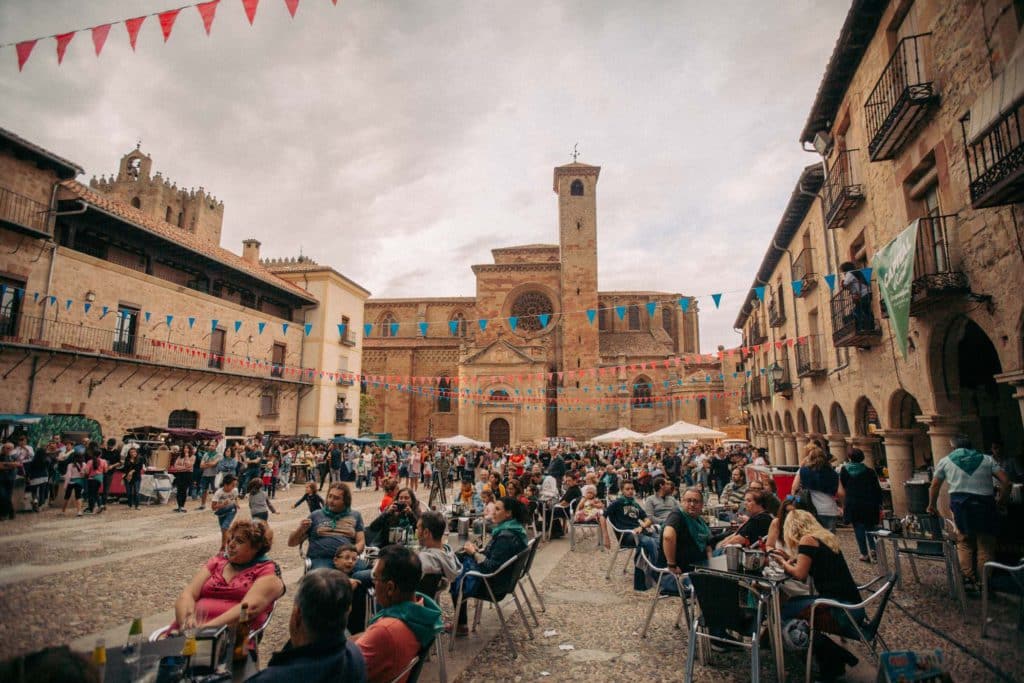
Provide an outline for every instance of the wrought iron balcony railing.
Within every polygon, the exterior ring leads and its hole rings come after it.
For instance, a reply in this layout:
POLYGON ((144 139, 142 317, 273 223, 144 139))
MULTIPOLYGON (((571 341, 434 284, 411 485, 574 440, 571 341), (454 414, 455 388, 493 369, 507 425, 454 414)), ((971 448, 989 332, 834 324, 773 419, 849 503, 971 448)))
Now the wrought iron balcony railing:
POLYGON ((0 187, 0 225, 40 237, 51 237, 48 206, 4 187, 0 187))
POLYGON ((792 271, 792 277, 793 281, 799 281, 803 283, 798 292, 795 288, 794 290, 794 297, 799 298, 807 295, 817 284, 817 278, 816 267, 814 263, 814 249, 809 247, 802 250, 793 262, 792 271))
POLYGON ((347 371, 339 371, 336 381, 337 386, 351 386, 355 384, 355 379, 353 375, 347 373, 347 371))
POLYGON ((916 315, 948 295, 965 293, 971 291, 966 274, 956 269, 952 257, 949 240, 951 235, 955 234, 956 215, 923 217, 919 222, 914 265, 914 279, 912 285, 911 314, 916 315))
POLYGON ((774 296, 770 299, 768 307, 768 319, 770 327, 779 327, 784 324, 786 319, 784 301, 780 291, 777 296, 774 296))
POLYGON ((855 301, 850 291, 846 289, 841 289, 831 298, 831 307, 833 342, 836 347, 869 347, 879 343, 881 336, 881 330, 875 319, 868 298, 855 301))
POLYGON ((768 340, 766 332, 762 330, 761 325, 759 321, 755 321, 750 328, 750 333, 749 346, 761 344, 768 340))
POLYGON ((335 423, 341 424, 342 423, 348 423, 352 422, 352 409, 348 408, 339 408, 341 407, 335 409, 335 423))
POLYGON ((777 379, 771 377, 772 393, 779 394, 788 397, 792 397, 793 386, 789 363, 788 355, 785 351, 785 347, 783 347, 783 355, 777 358, 775 362, 782 368, 781 376, 777 379))
POLYGON ((1002 115, 987 132, 971 143, 969 130, 970 114, 961 119, 972 207, 977 208, 1000 206, 1024 201, 1024 130, 1021 123, 1024 118, 1024 101, 1002 115))
POLYGON ((826 371, 822 358, 821 347, 821 341, 822 335, 818 334, 812 334, 807 337, 806 343, 796 345, 797 376, 802 378, 807 377, 814 377, 824 375, 826 371))
POLYGON ((825 222, 827 228, 840 228, 844 226, 849 216, 858 205, 865 199, 864 188, 860 181, 859 170, 856 166, 859 150, 853 149, 840 152, 830 169, 820 192, 825 210, 825 222))
POLYGON ((913 136, 920 125, 937 106, 939 99, 927 69, 927 51, 931 34, 927 33, 905 38, 900 41, 864 106, 869 142, 868 149, 871 162, 892 159, 913 136))
POLYGON ((765 386, 765 380, 759 376, 755 376, 751 378, 750 387, 750 398, 751 402, 758 402, 770 398, 765 386))

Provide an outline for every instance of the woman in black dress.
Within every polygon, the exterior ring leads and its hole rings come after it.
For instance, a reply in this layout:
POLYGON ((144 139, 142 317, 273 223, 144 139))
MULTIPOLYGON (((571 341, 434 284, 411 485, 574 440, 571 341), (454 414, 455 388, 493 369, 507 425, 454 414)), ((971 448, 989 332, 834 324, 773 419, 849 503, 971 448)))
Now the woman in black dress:
POLYGON ((861 449, 853 448, 849 454, 849 460, 840 471, 840 486, 838 498, 843 508, 844 521, 853 526, 855 536, 860 553, 859 561, 868 562, 875 558, 875 539, 866 533, 877 528, 880 519, 882 506, 882 491, 876 473, 870 468, 863 464, 865 456, 861 449))

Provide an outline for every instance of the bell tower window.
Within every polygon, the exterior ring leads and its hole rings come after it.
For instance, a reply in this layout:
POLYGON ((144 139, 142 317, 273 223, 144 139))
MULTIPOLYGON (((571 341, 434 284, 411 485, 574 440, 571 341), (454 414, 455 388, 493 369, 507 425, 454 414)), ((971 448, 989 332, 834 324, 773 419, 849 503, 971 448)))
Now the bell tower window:
POLYGON ((584 185, 580 179, 576 179, 571 183, 570 192, 571 196, 584 196, 584 185))

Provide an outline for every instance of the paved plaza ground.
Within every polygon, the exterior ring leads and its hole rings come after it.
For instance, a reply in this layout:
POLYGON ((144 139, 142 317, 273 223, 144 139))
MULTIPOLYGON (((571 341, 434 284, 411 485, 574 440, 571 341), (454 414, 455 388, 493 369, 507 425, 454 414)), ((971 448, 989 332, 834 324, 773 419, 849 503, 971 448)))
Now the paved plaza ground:
MULTIPOLYGON (((213 513, 196 511, 192 502, 188 514, 174 514, 169 505, 133 512, 113 504, 104 514, 79 518, 50 509, 40 514, 21 514, 16 521, 0 524, 0 658, 32 651, 48 645, 70 642, 87 649, 98 634, 108 635, 108 643, 124 638, 131 618, 142 615, 147 632, 167 622, 174 599, 193 574, 219 547, 219 534, 213 513)), ((481 631, 457 642, 448 664, 449 680, 470 682, 499 680, 675 681, 683 679, 687 630, 673 628, 678 602, 659 605, 646 640, 638 636, 651 595, 634 593, 630 575, 622 572, 625 556, 621 555, 610 580, 604 578, 610 555, 596 549, 591 537, 570 552, 568 540, 556 540, 541 547, 534 571, 547 607, 530 641, 517 617, 512 628, 520 657, 513 659, 498 632, 495 611, 485 608, 481 631)), ((909 576, 895 592, 896 603, 924 622, 948 634, 1015 678, 1024 678, 1024 635, 1013 631, 1016 605, 1001 596, 995 600, 992 638, 980 639, 980 598, 969 596, 967 622, 947 595, 940 566, 920 563, 921 584, 909 576)), ((261 647, 262 660, 285 643, 292 595, 301 571, 298 552, 286 546, 286 535, 305 514, 305 506, 293 511, 292 504, 301 494, 301 487, 279 493, 275 503, 281 513, 270 518, 277 533, 271 557, 280 563, 289 589, 261 647)), ((890 606, 881 632, 891 648, 943 648, 956 681, 997 681, 997 675, 940 637, 915 623, 898 607, 890 606)), ((698 681, 749 681, 749 655, 743 653, 715 654, 708 665, 698 667, 698 681)), ((857 562, 852 533, 841 529, 839 535, 859 583, 872 577, 876 567, 857 562)), ((380 493, 356 492, 354 503, 368 521, 375 516, 380 493)), ((863 663, 847 677, 853 681, 875 680, 865 650, 850 646, 863 663)), ((767 680, 775 680, 768 650, 762 650, 762 675, 767 680)), ((802 675, 801 662, 794 656, 786 661, 792 678, 802 675)), ((421 680, 437 681, 436 663, 430 663, 421 680)))

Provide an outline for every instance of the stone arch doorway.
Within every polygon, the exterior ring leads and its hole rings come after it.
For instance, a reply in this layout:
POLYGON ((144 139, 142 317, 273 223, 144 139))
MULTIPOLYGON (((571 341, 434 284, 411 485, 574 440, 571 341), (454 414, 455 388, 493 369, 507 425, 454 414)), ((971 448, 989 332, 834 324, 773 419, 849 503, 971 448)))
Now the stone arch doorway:
POLYGON ((489 440, 493 448, 510 446, 510 424, 505 418, 497 418, 491 421, 488 430, 489 440))
POLYGON ((799 408, 797 412, 797 430, 803 434, 807 434, 809 430, 806 415, 803 408, 799 408))
POLYGON ((812 407, 811 416, 812 430, 814 434, 824 435, 828 433, 826 423, 821 409, 816 405, 812 407))
POLYGON ((913 463, 915 467, 922 467, 932 463, 931 442, 928 436, 926 425, 916 419, 923 413, 920 406, 914 396, 904 390, 898 389, 892 396, 890 400, 888 422, 894 430, 908 430, 912 432, 911 439, 911 447, 913 455, 913 463))
POLYGON ((850 428, 844 411, 839 403, 834 403, 831 408, 830 413, 831 421, 831 425, 833 433, 848 436, 850 435, 850 428))

